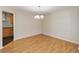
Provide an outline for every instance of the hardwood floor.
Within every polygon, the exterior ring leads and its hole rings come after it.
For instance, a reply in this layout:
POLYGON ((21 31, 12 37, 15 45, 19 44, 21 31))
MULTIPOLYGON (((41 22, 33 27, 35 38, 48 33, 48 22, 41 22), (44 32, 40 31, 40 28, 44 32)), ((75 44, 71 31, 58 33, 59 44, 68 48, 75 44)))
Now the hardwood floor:
POLYGON ((76 44, 65 41, 51 37, 47 36, 40 34, 42 35, 38 35, 28 38, 26 38, 14 41, 7 45, 2 49, 1 48, 0 52, 7 53, 27 53, 25 52, 30 53, 50 53, 54 52, 55 54, 55 52, 60 53, 64 52, 62 53, 66 52, 71 53, 79 51, 77 49, 78 45, 76 44))

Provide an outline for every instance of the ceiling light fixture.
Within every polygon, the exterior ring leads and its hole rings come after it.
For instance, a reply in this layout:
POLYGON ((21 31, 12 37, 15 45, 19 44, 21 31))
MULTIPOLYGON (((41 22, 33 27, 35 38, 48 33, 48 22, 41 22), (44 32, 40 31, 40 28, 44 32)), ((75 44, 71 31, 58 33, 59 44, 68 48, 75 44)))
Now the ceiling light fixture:
POLYGON ((34 19, 44 19, 44 15, 36 15, 35 14, 34 19))
MULTIPOLYGON (((34 16, 34 19, 43 19, 44 17, 44 15, 40 14, 38 14, 34 16)), ((36 7, 40 10, 41 7, 39 6, 36 7)))

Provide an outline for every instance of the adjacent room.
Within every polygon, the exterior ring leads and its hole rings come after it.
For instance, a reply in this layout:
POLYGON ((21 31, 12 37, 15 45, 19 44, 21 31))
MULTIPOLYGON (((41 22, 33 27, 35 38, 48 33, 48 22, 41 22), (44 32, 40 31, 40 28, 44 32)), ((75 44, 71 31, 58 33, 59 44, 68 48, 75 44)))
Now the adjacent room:
POLYGON ((77 6, 0 6, 0 53, 78 53, 79 51, 79 7, 77 6))

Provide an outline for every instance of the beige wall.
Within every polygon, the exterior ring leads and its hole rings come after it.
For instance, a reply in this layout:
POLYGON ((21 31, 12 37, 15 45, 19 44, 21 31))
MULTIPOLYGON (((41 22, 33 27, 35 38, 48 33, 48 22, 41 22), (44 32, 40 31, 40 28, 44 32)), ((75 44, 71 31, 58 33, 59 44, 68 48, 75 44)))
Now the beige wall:
POLYGON ((41 32, 41 20, 38 20, 34 19, 34 14, 29 13, 25 11, 19 10, 17 8, 16 12, 15 23, 15 39, 20 39, 26 37, 27 37, 34 35, 42 33, 41 32))
POLYGON ((2 47, 2 20, 1 19, 2 19, 1 15, 2 17, 1 10, 0 8, 0 48, 2 47))
POLYGON ((79 26, 78 20, 79 22, 78 16, 79 18, 78 13, 78 8, 76 7, 71 7, 69 8, 65 8, 67 9, 60 10, 53 12, 50 14, 48 14, 46 15, 44 20, 43 21, 43 34, 50 35, 48 36, 53 36, 58 38, 63 39, 67 41, 74 42, 75 43, 79 43, 79 35, 78 37, 79 32, 79 28, 78 24, 79 26))

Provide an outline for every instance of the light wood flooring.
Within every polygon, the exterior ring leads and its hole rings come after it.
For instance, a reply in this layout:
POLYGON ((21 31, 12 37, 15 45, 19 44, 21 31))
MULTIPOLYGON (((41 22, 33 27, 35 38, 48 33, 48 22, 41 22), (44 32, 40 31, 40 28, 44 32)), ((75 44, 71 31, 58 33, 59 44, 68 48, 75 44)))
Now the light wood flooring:
POLYGON ((77 49, 78 45, 73 43, 68 42, 63 40, 58 39, 44 35, 40 34, 42 35, 38 35, 28 38, 26 38, 14 41, 7 45, 2 49, 1 48, 0 52, 5 53, 53 53, 51 52, 57 53, 55 52, 60 53, 66 53, 64 52, 70 53, 77 52, 77 49))

